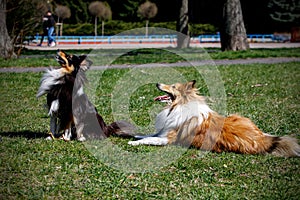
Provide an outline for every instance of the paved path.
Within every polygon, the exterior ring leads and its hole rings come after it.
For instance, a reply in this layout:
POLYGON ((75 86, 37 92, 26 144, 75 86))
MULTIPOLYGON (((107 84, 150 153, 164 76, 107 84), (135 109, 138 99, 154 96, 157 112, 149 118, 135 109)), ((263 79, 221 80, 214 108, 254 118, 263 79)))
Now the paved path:
MULTIPOLYGON (((103 44, 60 44, 54 47, 50 47, 44 46, 40 47, 35 44, 25 46, 25 48, 27 48, 33 50, 41 50, 62 49, 66 49, 64 50, 73 49, 127 49, 148 48, 166 48, 170 47, 175 48, 177 44, 173 43, 151 43, 133 44, 127 43, 107 44, 103 43, 103 44)), ((250 48, 295 48, 300 47, 300 43, 250 43, 250 48)), ((221 47, 220 43, 216 42, 217 43, 191 43, 190 47, 203 48, 219 48, 221 47)))
MULTIPOLYGON (((277 57, 273 58, 261 58, 241 59, 237 59, 229 60, 225 59, 219 60, 210 60, 196 61, 188 62, 166 63, 161 63, 137 64, 130 65, 128 64, 120 65, 98 66, 93 66, 89 69, 94 70, 102 70, 116 68, 135 68, 133 67, 141 68, 166 67, 176 67, 193 66, 214 65, 232 65, 253 64, 272 64, 277 63, 296 62, 300 62, 300 57, 295 58, 291 57, 277 57)), ((11 68, 0 68, 0 73, 11 72, 21 73, 22 72, 40 72, 44 71, 49 67, 13 67, 11 68)))

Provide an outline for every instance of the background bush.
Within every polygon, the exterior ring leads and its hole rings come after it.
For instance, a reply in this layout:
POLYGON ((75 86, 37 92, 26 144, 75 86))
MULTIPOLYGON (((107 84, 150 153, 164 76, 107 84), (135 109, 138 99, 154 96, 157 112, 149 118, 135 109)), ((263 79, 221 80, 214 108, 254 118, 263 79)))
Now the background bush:
MULTIPOLYGON (((114 35, 127 31, 127 33, 136 34, 143 34, 145 33, 137 32, 130 32, 129 30, 146 27, 145 26, 145 22, 126 22, 117 20, 113 20, 105 23, 105 29, 104 34, 107 35, 114 35)), ((94 25, 89 23, 84 23, 82 24, 64 24, 63 33, 63 35, 94 35, 94 25)), ((196 36, 202 34, 215 34, 217 31, 216 27, 210 24, 190 24, 190 32, 192 36, 196 36)), ((149 26, 150 27, 156 27, 170 29, 175 31, 176 29, 176 22, 159 22, 155 23, 150 21, 149 26)), ((98 28, 98 30, 101 30, 101 26, 99 23, 98 28)), ((151 34, 151 32, 148 33, 151 34)))

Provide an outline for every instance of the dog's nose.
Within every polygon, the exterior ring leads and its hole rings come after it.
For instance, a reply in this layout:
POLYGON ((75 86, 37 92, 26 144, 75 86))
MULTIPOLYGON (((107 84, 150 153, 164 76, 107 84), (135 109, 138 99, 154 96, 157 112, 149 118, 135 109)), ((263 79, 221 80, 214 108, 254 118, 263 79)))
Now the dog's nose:
POLYGON ((157 83, 156 86, 158 89, 160 87, 160 83, 157 83))

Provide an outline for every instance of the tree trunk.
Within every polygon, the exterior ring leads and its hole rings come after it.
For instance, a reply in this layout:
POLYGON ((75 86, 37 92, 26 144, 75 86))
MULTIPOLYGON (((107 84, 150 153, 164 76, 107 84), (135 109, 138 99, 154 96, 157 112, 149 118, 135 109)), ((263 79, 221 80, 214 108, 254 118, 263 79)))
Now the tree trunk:
POLYGON ((63 32, 63 20, 62 20, 60 28, 60 36, 62 36, 63 32))
POLYGON ((104 36, 104 28, 105 22, 106 21, 102 20, 102 36, 104 36))
POLYGON ((9 35, 8 34, 6 23, 6 0, 0 0, 0 57, 3 58, 7 59, 11 58, 16 57, 16 54, 14 52, 14 48, 11 40, 9 35))
POLYGON ((177 37, 177 47, 180 48, 185 48, 189 47, 190 38, 189 33, 188 24, 189 20, 188 13, 188 0, 179 0, 179 17, 177 21, 177 30, 179 33, 177 37))
POLYGON ((249 43, 248 45, 246 30, 244 24, 240 0, 225 0, 223 7, 223 21, 220 33, 221 35, 221 50, 224 51, 228 51, 233 50, 231 51, 245 50, 249 49, 249 43))
POLYGON ((94 33, 96 37, 97 35, 97 16, 95 16, 95 24, 94 33))
POLYGON ((146 20, 146 25, 145 36, 148 37, 148 29, 149 23, 149 19, 146 20))

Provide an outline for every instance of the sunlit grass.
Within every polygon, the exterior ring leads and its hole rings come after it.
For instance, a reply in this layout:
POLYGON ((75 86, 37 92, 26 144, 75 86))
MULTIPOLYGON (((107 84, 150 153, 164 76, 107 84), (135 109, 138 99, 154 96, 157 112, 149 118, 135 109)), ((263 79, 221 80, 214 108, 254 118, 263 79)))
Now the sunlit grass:
MULTIPOLYGON (((42 73, 0 73, 0 134, 1 138, 0 147, 0 173, 1 179, 0 199, 152 199, 283 199, 298 199, 300 194, 299 188, 300 176, 299 172, 300 160, 296 158, 280 158, 271 156, 251 155, 242 155, 231 153, 204 153, 194 149, 185 149, 180 157, 154 171, 141 173, 127 172, 131 170, 122 168, 118 170, 93 156, 82 143, 75 141, 68 142, 60 141, 46 141, 44 138, 49 128, 49 119, 43 105, 45 101, 45 96, 38 100, 35 97, 42 73)), ((300 103, 300 63, 287 63, 283 64, 257 64, 237 66, 217 66, 225 86, 227 113, 238 113, 250 118, 265 132, 278 135, 293 134, 299 134, 300 103)), ((89 76, 93 82, 89 87, 96 86, 96 90, 92 94, 96 107, 107 123, 111 122, 115 119, 112 102, 116 96, 112 96, 122 78, 131 71, 127 69, 109 69, 104 71, 89 71, 89 76)), ((131 119, 139 126, 148 126, 154 116, 159 110, 153 109, 160 106, 152 100, 154 96, 161 94, 155 87, 155 83, 143 84, 128 97, 129 102, 119 102, 125 104, 129 103, 131 119)), ((146 146, 132 147, 127 145, 128 139, 112 138, 110 141, 126 153, 141 153, 141 156, 146 156, 148 152, 153 153, 163 151, 171 147, 160 147, 146 146)), ((196 79, 198 86, 202 85, 200 90, 205 96, 210 94, 203 80, 194 68, 184 67, 171 69, 177 71, 188 80, 196 79)), ((126 159, 120 155, 119 160, 124 162, 124 166, 131 166, 126 159)), ((155 130, 150 126, 149 131, 155 130)))
MULTIPOLYGON (((236 59, 255 58, 278 57, 300 57, 300 48, 265 49, 253 49, 246 51, 236 51, 222 52, 218 49, 212 49, 190 48, 181 50, 172 48, 163 48, 161 49, 139 49, 135 50, 129 49, 99 49, 91 50, 93 49, 79 50, 68 50, 67 53, 79 55, 82 54, 87 54, 94 63, 94 65, 109 65, 113 62, 115 64, 138 64, 161 63, 174 63, 188 60, 191 61, 214 59, 212 60, 225 59, 236 59)), ((7 67, 39 67, 43 66, 47 67, 52 66, 57 66, 57 63, 54 58, 56 50, 43 51, 31 50, 26 50, 21 56, 20 58, 8 60, 0 59, 0 68, 7 67)))

